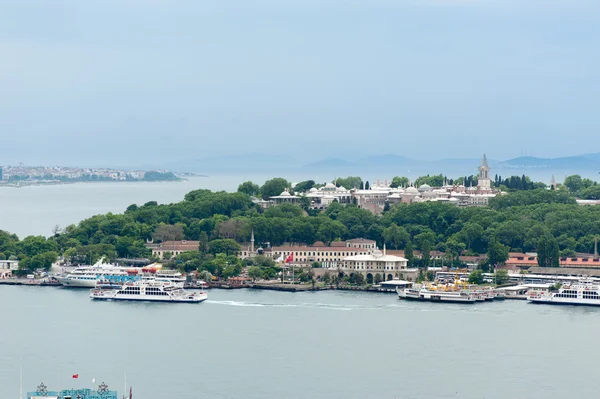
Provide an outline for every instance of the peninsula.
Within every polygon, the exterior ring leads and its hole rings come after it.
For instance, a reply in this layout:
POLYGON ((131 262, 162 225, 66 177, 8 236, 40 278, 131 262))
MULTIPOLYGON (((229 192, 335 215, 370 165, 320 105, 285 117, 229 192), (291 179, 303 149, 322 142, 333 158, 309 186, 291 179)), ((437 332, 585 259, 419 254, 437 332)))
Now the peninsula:
POLYGON ((92 168, 49 166, 28 166, 21 165, 17 166, 8 166, 0 167, 0 186, 20 186, 46 184, 54 184, 88 182, 126 182, 145 181, 149 182, 166 181, 177 181, 181 179, 171 172, 164 170, 150 171, 117 169, 105 168, 92 168))

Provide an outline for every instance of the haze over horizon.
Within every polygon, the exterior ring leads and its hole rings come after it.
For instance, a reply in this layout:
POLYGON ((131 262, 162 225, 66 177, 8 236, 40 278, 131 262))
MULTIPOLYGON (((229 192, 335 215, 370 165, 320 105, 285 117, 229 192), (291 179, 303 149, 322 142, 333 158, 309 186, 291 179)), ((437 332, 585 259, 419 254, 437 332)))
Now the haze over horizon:
POLYGON ((0 88, 0 127, 3 151, 0 164, 142 165, 155 158, 167 162, 220 155, 256 153, 301 154, 306 161, 382 153, 402 155, 415 159, 478 158, 485 152, 490 159, 504 160, 520 156, 556 157, 599 152, 589 145, 600 128, 599 100, 600 84, 600 1, 529 0, 374 0, 367 3, 356 0, 253 1, 129 0, 57 0, 50 3, 32 0, 4 0, 0 14, 0 88))

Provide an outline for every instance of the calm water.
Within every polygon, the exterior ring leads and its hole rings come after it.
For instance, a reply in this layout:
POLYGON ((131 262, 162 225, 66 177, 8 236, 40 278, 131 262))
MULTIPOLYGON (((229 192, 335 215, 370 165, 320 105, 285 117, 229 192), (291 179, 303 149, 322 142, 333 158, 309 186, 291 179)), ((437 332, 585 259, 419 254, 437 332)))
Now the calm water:
POLYGON ((94 378, 122 391, 125 364, 136 397, 144 399, 187 398, 426 398, 550 398, 597 397, 596 373, 600 349, 595 345, 600 327, 600 309, 553 307, 510 301, 469 306, 401 302, 393 295, 337 292, 299 293, 262 292, 246 290, 209 292, 209 301, 199 305, 110 302, 91 302, 86 290, 22 287, 0 287, 0 302, 4 304, 0 334, 0 398, 18 398, 19 362, 23 357, 25 388, 34 388, 41 380, 54 389, 59 369, 62 388, 89 385, 94 378), (79 372, 79 381, 69 378, 79 372))
POLYGON ((0 229, 15 233, 22 237, 33 234, 49 236, 56 225, 63 227, 95 215, 109 212, 122 213, 131 204, 142 204, 149 201, 157 201, 161 203, 171 203, 181 201, 187 192, 201 188, 215 190, 236 190, 239 183, 250 178, 262 183, 267 177, 258 176, 222 175, 224 176, 193 177, 181 182, 135 183, 87 183, 40 186, 29 186, 18 188, 0 187, 0 229))

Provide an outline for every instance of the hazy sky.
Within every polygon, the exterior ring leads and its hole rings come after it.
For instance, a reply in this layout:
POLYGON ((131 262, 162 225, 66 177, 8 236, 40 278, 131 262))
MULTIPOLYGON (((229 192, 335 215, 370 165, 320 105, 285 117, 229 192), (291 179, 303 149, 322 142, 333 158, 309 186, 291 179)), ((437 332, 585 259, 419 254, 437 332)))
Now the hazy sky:
POLYGON ((599 151, 600 109, 600 0, 103 0, 0 0, 0 165, 19 162, 66 164, 142 164, 151 159, 199 158, 223 153, 276 152, 310 159, 359 154, 392 153, 422 159, 479 157, 484 151, 495 160, 523 155, 557 156, 599 151))

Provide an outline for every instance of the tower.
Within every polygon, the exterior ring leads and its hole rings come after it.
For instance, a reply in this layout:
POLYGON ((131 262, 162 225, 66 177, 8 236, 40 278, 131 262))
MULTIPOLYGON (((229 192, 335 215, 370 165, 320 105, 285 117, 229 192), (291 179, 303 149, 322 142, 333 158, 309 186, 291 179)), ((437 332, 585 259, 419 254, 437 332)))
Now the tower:
POLYGON ((251 245, 251 254, 253 254, 255 250, 255 245, 254 232, 252 228, 251 233, 251 241, 250 239, 251 245))
POLYGON ((556 190, 557 188, 557 186, 554 174, 553 172, 550 186, 551 191, 552 190, 556 190))
POLYGON ((484 153, 483 156, 481 164, 478 169, 479 169, 478 180, 478 187, 482 189, 491 189, 491 181, 489 175, 490 168, 489 167, 486 156, 484 153))

